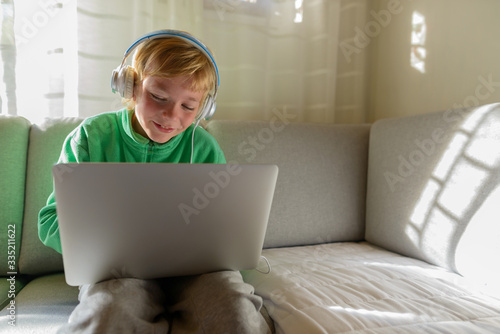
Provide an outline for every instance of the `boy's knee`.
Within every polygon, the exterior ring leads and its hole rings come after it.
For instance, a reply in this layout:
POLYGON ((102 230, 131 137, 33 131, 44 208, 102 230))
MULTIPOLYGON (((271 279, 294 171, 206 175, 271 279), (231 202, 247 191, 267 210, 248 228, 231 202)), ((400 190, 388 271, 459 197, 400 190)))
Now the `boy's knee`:
POLYGON ((164 303, 164 296, 160 285, 155 280, 145 280, 129 278, 121 278, 101 282, 83 287, 80 296, 80 302, 87 303, 98 311, 102 311, 108 308, 133 308, 139 310, 137 311, 148 309, 152 307, 158 307, 164 303))
POLYGON ((199 276, 204 285, 208 285, 230 290, 238 291, 242 293, 252 293, 253 295, 254 290, 253 286, 244 282, 240 272, 238 271, 222 271, 218 272, 210 273, 199 276))
POLYGON ((149 280, 129 279, 114 279, 95 284, 82 286, 80 292, 80 303, 71 314, 68 325, 60 330, 73 333, 82 332, 94 332, 105 333, 114 328, 117 333, 136 328, 136 332, 144 332, 143 328, 149 328, 153 325, 163 328, 168 328, 168 322, 161 316, 165 313, 164 296, 158 282, 149 280), (123 331, 118 329, 123 327, 123 331))

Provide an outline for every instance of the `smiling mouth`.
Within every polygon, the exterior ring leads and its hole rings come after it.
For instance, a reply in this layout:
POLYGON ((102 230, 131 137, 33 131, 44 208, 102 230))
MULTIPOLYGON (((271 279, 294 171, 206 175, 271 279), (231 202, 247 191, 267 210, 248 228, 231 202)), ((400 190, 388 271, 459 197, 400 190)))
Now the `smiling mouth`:
POLYGON ((158 123, 154 122, 154 123, 156 126, 160 131, 169 133, 174 131, 175 129, 170 127, 166 127, 158 123))

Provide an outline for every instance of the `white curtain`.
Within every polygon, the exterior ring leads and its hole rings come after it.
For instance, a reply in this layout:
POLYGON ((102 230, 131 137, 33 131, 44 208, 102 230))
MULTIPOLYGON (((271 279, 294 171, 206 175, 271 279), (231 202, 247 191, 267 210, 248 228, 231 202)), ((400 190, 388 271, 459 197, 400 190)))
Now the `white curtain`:
POLYGON ((14 0, 15 16, 14 32, 17 50, 14 86, 17 111, 3 112, 22 115, 34 122, 40 122, 45 117, 77 116, 86 117, 122 107, 120 99, 111 93, 110 84, 111 71, 121 63, 123 53, 138 36, 154 30, 168 28, 188 31, 203 40, 213 51, 220 71, 221 84, 217 100, 218 107, 214 119, 270 119, 278 112, 287 114, 292 121, 352 123, 365 121, 366 55, 358 55, 355 62, 347 62, 338 46, 342 40, 352 38, 355 26, 363 24, 368 0, 117 0, 14 0))
POLYGON ((17 115, 17 110, 16 88, 15 67, 17 57, 16 55, 17 51, 14 30, 14 5, 12 0, 2 0, 0 8, 1 13, 0 18, 0 28, 1 26, 0 36, 0 114, 6 114, 17 115))

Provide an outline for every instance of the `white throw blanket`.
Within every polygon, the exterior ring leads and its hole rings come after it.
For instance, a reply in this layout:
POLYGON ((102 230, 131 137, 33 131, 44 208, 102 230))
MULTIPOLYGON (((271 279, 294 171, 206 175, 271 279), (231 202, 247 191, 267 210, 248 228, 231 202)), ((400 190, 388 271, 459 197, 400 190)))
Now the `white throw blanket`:
POLYGON ((421 261, 401 256, 384 250, 367 243, 333 243, 322 245, 264 250, 264 254, 272 265, 272 272, 266 275, 255 270, 243 273, 245 280, 255 286, 257 294, 264 298, 264 303, 275 324, 277 333, 441 333, 457 334, 462 333, 500 333, 500 300, 485 295, 477 288, 458 275, 421 261))

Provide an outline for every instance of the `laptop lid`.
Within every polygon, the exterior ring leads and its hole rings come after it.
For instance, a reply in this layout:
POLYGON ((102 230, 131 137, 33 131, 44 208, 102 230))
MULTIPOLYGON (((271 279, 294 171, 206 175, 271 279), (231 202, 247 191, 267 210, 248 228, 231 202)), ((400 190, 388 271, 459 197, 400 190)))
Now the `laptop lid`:
POLYGON ((153 278, 189 275, 221 270, 243 270, 255 268, 260 258, 276 183, 278 172, 277 166, 271 165, 128 163, 84 163, 80 164, 58 164, 53 167, 53 174, 63 258, 66 280, 69 285, 78 285, 122 277, 153 278))

